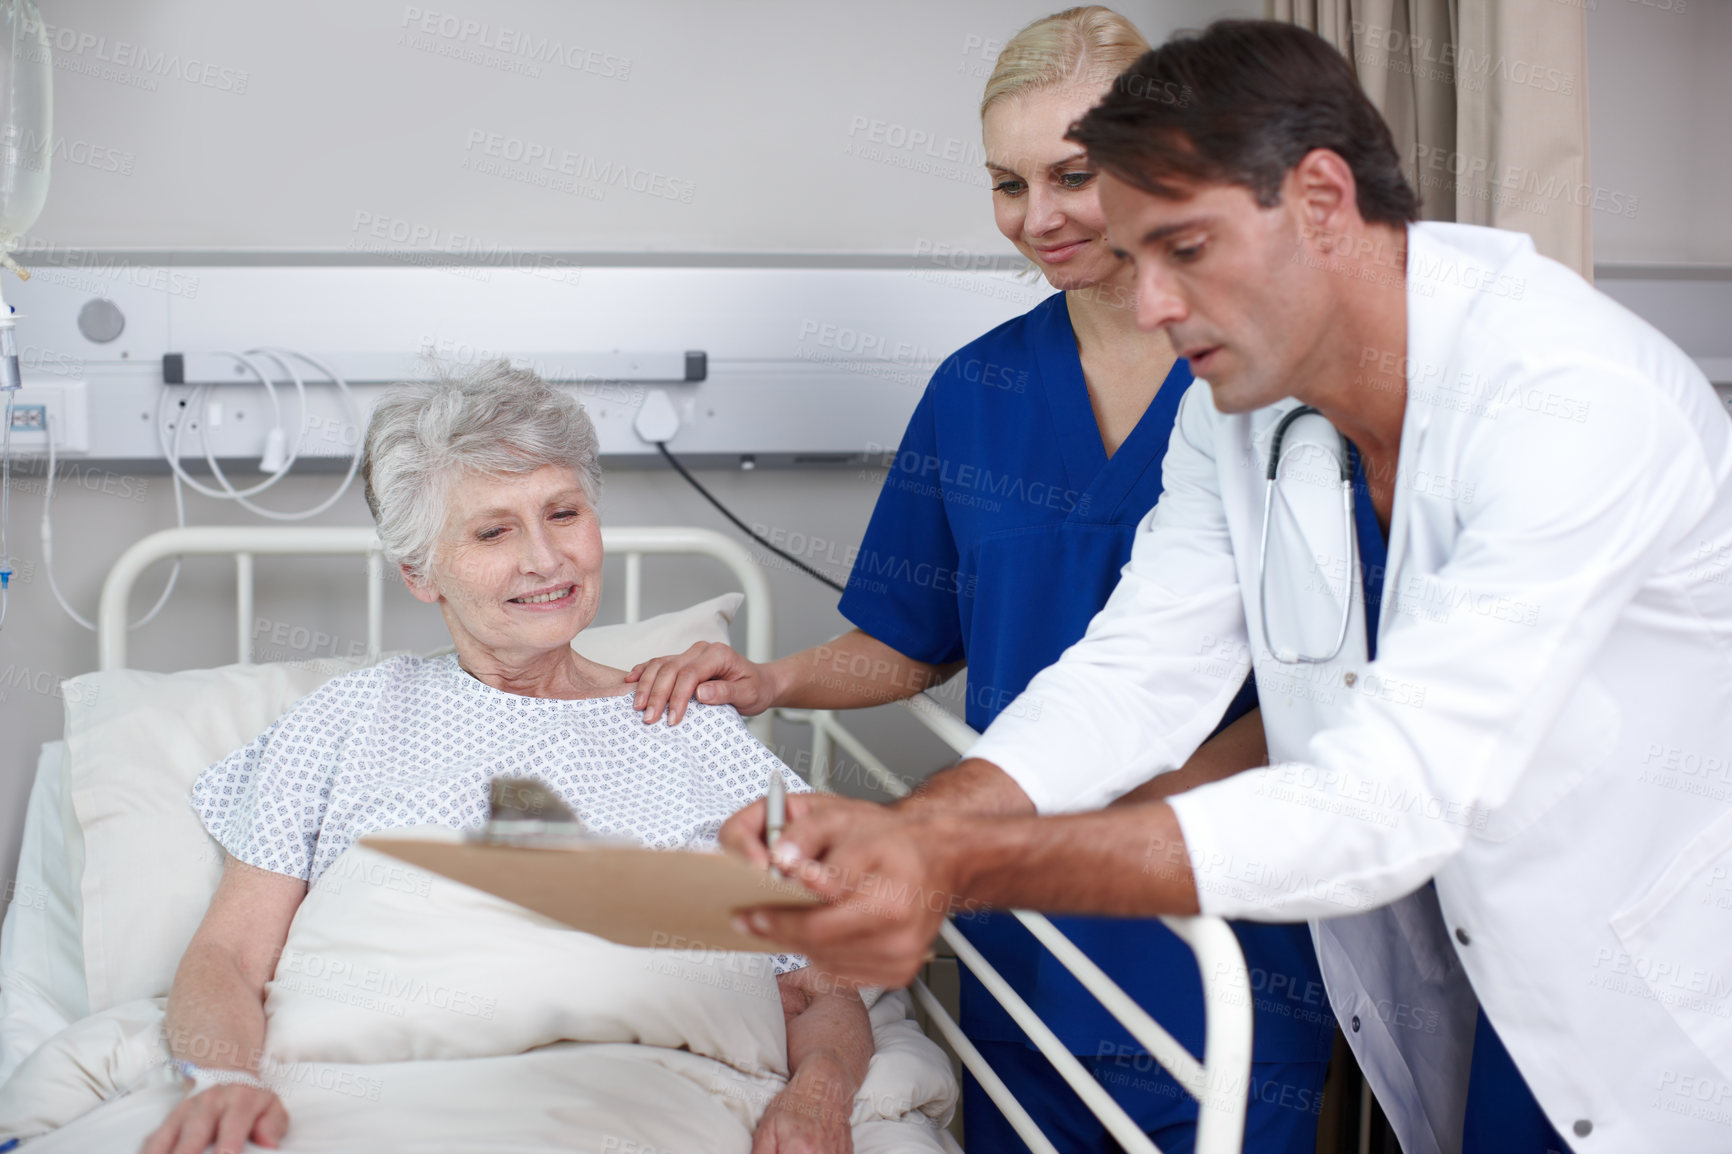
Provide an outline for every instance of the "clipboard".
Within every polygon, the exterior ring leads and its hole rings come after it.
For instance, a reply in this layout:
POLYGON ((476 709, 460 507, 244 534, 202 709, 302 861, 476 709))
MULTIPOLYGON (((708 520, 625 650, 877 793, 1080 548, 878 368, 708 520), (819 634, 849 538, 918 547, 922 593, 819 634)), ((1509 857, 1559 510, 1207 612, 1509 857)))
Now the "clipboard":
POLYGON ((360 844, 436 874, 495 895, 574 928, 630 947, 768 953, 775 949, 763 939, 737 933, 730 924, 735 910, 757 906, 811 907, 821 900, 798 883, 775 877, 726 854, 650 849, 573 839, 543 839, 530 846, 471 841, 444 841, 374 835, 362 838, 360 844))

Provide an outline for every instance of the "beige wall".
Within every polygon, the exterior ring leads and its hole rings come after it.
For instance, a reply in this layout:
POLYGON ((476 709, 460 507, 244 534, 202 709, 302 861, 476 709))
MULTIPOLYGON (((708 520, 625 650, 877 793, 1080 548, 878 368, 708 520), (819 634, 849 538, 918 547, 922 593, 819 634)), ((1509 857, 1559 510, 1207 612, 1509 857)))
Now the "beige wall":
MULTIPOLYGON (((60 165, 39 233, 55 242, 100 247, 344 250, 355 238, 355 213, 368 210, 512 248, 620 252, 907 252, 924 236, 1004 251, 983 204, 976 105, 996 44, 1052 5, 1038 0, 711 3, 707 0, 606 3, 599 0, 308 0, 286 7, 193 0, 49 0, 44 19, 61 28, 57 134, 129 155, 129 175, 110 171, 107 152, 88 166, 60 165), (490 135, 643 171, 662 180, 644 194, 608 187, 602 199, 511 183, 463 164, 485 158, 490 135), (563 44, 576 67, 507 56, 494 48, 506 28, 536 44, 563 44), (152 61, 171 54, 218 69, 196 83, 139 69, 139 51, 152 61), (490 66, 531 63, 540 75, 490 66), (110 64, 120 41, 137 47, 110 64), (80 35, 105 39, 80 50, 80 35)), ((1225 12, 1256 14, 1261 0, 1131 0, 1120 6, 1154 38, 1225 12)))
POLYGON ((1603 204, 1624 204, 1632 195, 1639 199, 1633 212, 1594 212, 1595 260, 1602 263, 1682 263, 1732 266, 1732 73, 1724 65, 1732 47, 1732 4, 1716 0, 1589 0, 1588 25, 1591 156, 1593 180, 1603 204))

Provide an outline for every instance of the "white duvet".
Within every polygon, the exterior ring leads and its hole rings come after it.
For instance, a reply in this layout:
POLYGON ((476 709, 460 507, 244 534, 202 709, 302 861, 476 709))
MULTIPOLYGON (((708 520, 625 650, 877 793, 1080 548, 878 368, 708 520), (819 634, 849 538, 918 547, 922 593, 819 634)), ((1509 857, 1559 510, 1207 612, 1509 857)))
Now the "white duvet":
MULTIPOLYGON (((283 1098, 292 1120, 283 1151, 537 1152, 578 1150, 623 1154, 745 1154, 759 1115, 786 1080, 785 1029, 768 957, 703 951, 628 949, 570 929, 498 899, 357 847, 340 858, 298 910, 267 996, 266 1074, 283 1098)), ((45 1135, 26 1144, 30 1154, 132 1154, 181 1098, 167 1075, 161 998, 124 1003, 78 1022, 32 1054, 0 1090, 0 1137, 45 1135)), ((871 1015, 878 1049, 852 1112, 857 1151, 939 1151, 938 1129, 952 1112, 957 1087, 946 1058, 909 1018, 906 994, 880 998, 871 1015)))

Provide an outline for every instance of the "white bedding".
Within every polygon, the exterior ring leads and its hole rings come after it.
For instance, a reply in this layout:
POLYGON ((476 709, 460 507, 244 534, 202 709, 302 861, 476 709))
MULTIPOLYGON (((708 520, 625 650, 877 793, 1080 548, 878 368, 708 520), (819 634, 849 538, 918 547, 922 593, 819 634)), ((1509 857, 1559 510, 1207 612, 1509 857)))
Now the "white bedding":
MULTIPOLYGON (((381 868, 391 861, 359 847, 349 851, 298 911, 267 998, 266 1075, 279 1085, 292 1121, 283 1151, 588 1151, 646 1154, 748 1151, 753 1125, 784 1081, 785 1045, 773 973, 753 955, 638 950, 612 945, 445 879, 381 868)), ((180 1098, 166 1078, 161 998, 131 1000, 78 1022, 32 1055, 0 1090, 0 1138, 54 1132, 29 1144, 30 1153, 131 1154, 180 1098)), ((881 998, 871 1012, 878 1049, 852 1114, 858 1151, 936 1151, 957 1090, 947 1059, 909 1018, 907 996, 881 998)))
MULTIPOLYGON (((398 1151, 422 1154, 551 1154, 557 1150, 609 1154, 746 1154, 752 1133, 742 1115, 756 1116, 778 1086, 690 1052, 636 1044, 564 1042, 509 1056, 386 1063, 299 1063, 271 1068, 292 1120, 281 1154, 398 1151)), ((182 1096, 163 1070, 160 998, 119 1006, 72 1027, 84 1036, 56 1054, 55 1068, 26 1069, 0 1093, 0 1135, 42 1132, 47 1109, 85 1106, 68 1124, 26 1144, 30 1154, 133 1154, 182 1096)), ((956 1087, 946 1063, 906 1014, 908 996, 900 991, 882 998, 872 1011, 878 1049, 852 1115, 855 1150, 861 1154, 942 1151, 937 1129, 949 1118, 956 1087)))

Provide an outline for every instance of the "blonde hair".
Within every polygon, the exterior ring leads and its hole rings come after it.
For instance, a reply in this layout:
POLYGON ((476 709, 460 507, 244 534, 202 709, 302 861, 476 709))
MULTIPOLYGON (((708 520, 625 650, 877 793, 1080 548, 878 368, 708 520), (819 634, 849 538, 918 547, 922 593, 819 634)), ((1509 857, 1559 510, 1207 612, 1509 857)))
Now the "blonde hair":
POLYGON ((1011 38, 1000 53, 986 86, 980 109, 982 118, 994 103, 1033 91, 1076 84, 1104 86, 1151 48, 1145 38, 1124 16, 1104 6, 1075 7, 1035 20, 1011 38))

